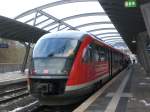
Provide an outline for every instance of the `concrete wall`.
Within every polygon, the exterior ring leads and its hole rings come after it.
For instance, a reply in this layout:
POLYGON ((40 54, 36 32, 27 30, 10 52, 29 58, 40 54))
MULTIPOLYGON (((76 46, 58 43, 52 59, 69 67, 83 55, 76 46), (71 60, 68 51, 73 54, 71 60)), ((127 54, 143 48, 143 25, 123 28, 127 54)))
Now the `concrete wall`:
POLYGON ((137 54, 138 60, 144 68, 147 73, 150 73, 150 52, 147 51, 146 48, 147 50, 146 43, 150 41, 150 40, 147 33, 145 32, 141 32, 143 33, 140 33, 136 39, 137 43, 136 42, 137 50, 137 54))
POLYGON ((13 47, 15 48, 11 47, 13 48, 0 48, 0 63, 15 63, 22 64, 25 53, 25 48, 17 48, 13 47))

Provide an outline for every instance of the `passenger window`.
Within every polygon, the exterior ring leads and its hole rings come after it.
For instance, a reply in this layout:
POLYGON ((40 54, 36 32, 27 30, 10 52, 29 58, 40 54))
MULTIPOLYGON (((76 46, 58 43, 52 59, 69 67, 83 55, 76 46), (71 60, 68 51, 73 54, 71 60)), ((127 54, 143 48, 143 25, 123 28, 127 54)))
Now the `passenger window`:
POLYGON ((99 59, 101 61, 105 61, 105 57, 106 59, 105 54, 104 48, 100 47, 99 50, 99 56, 100 54, 99 59))
POLYGON ((96 48, 94 55, 95 53, 95 61, 99 61, 99 54, 97 49, 96 48))

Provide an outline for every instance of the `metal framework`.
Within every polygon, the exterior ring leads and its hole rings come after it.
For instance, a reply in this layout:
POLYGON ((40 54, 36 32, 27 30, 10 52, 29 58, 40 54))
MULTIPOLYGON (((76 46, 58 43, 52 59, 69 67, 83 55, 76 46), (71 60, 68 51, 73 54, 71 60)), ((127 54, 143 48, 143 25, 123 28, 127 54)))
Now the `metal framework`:
MULTIPOLYGON (((23 22, 28 24, 32 22, 34 27, 35 26, 38 27, 40 25, 50 20, 53 20, 53 22, 51 22, 39 28, 46 30, 50 32, 54 30, 58 31, 61 30, 65 30, 69 29, 74 30, 78 30, 84 27, 86 27, 94 25, 98 25, 113 24, 109 21, 102 21, 89 23, 81 24, 77 26, 73 26, 67 23, 66 21, 75 19, 84 17, 95 16, 107 16, 105 12, 99 12, 83 13, 67 17, 60 19, 59 19, 44 11, 46 9, 53 7, 62 5, 72 3, 83 2, 95 2, 100 3, 96 0, 64 0, 66 1, 62 0, 64 1, 58 1, 47 4, 36 8, 25 12, 17 16, 18 17, 14 18, 18 20, 29 15, 34 14, 34 17, 33 17, 23 22), (47 17, 46 19, 39 22, 36 21, 41 17, 47 17)), ((94 34, 95 31, 108 30, 115 30, 115 28, 111 27, 109 28, 104 28, 92 29, 86 32, 89 32, 93 34, 94 34)), ((119 34, 117 33, 107 31, 109 32, 107 33, 100 33, 95 35, 97 36, 105 34, 119 34)))
POLYGON ((59 1, 47 4, 36 8, 25 12, 17 16, 15 19, 18 19, 31 14, 37 12, 37 10, 42 10, 47 8, 56 6, 70 3, 81 2, 93 2, 94 1, 99 2, 96 0, 62 0, 64 1, 59 1))

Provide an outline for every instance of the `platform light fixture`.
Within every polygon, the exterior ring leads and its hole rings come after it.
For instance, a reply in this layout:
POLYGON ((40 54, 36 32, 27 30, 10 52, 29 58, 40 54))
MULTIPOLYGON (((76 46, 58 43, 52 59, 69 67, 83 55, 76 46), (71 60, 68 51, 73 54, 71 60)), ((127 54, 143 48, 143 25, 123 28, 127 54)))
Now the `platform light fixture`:
POLYGON ((134 40, 132 40, 132 43, 136 43, 136 41, 134 40))

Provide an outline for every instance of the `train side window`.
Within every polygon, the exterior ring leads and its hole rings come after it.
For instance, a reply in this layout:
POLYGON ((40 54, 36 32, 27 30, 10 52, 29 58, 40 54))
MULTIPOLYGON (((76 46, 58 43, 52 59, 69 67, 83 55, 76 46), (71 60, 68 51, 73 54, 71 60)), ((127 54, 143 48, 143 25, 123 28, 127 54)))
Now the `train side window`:
POLYGON ((99 61, 105 61, 106 60, 105 49, 102 47, 100 47, 99 50, 99 61))
POLYGON ((95 49, 94 55, 95 57, 95 61, 98 62, 99 60, 99 54, 98 49, 95 49))

